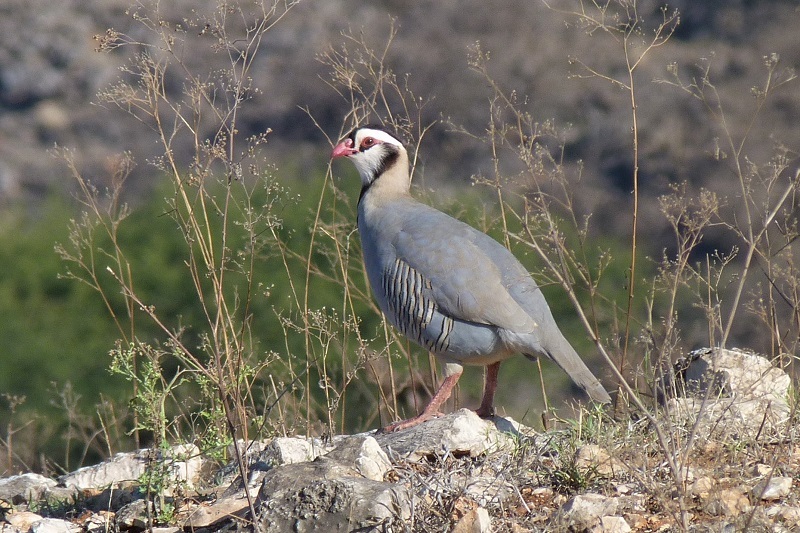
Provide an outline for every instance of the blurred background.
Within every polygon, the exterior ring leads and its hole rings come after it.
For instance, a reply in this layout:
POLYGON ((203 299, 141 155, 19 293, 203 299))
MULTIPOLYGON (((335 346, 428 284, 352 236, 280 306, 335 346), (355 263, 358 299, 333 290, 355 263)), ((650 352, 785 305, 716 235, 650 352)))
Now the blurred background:
MULTIPOLYGON (((164 213, 165 183, 150 162, 164 154, 149 125, 97 97, 118 80, 131 60, 130 47, 98 52, 98 36, 111 28, 145 44, 156 39, 130 12, 130 0, 4 0, 0 5, 0 318, 0 425, 6 449, 5 468, 26 467, 59 471, 119 450, 90 444, 101 429, 93 421, 102 410, 105 420, 124 419, 131 385, 109 371, 109 353, 120 336, 101 298, 86 285, 64 277, 67 268, 54 248, 70 240, 70 220, 79 218, 78 186, 65 160, 54 153, 55 146, 71 151, 76 170, 100 190, 110 186, 121 152, 136 161, 125 184, 124 199, 133 210, 120 234, 137 266, 137 289, 179 325, 202 320, 179 254, 181 239, 164 213)), ((488 72, 505 90, 527 100, 526 109, 541 123, 552 119, 565 132, 563 157, 568 167, 581 170, 579 216, 589 214, 622 249, 629 240, 633 162, 631 146, 631 100, 617 86, 587 75, 580 63, 612 76, 625 76, 621 42, 585 31, 563 13, 579 6, 576 2, 507 1, 500 3, 468 0, 400 1, 325 0, 299 2, 267 34, 250 73, 258 90, 239 112, 238 132, 245 137, 269 132, 263 149, 288 197, 281 230, 287 242, 305 248, 319 193, 327 169, 331 145, 343 131, 350 101, 331 87, 332 70, 324 56, 351 46, 354 34, 386 53, 384 61, 425 104, 419 122, 434 125, 422 140, 415 183, 427 201, 478 221, 497 197, 469 187, 476 175, 492 172, 491 148, 475 139, 487 129, 492 89, 469 64, 476 46, 489 55, 488 72)), ((731 160, 721 155, 719 121, 701 101, 664 81, 677 71, 685 81, 711 77, 730 131, 747 133, 747 159, 765 165, 778 149, 795 158, 800 147, 800 88, 791 84, 771 97, 753 120, 756 101, 752 90, 767 80, 765 58, 779 57, 778 69, 800 67, 800 13, 795 0, 677 0, 666 9, 680 13, 674 36, 637 67, 640 141, 641 233, 645 256, 658 260, 674 239, 659 209, 658 198, 683 181, 687 196, 708 188, 737 203, 731 180, 731 160)), ((535 369, 522 360, 496 401, 517 418, 536 424, 535 369)), ((277 317, 284 288, 279 283, 253 305, 263 350, 285 350, 286 340, 277 317)), ((570 305, 556 289, 547 293, 555 313, 580 351, 593 361, 592 346, 570 314, 570 305)), ((230 60, 211 44, 181 51, 185 63, 212 72, 230 60)), ((161 4, 161 16, 174 23, 202 16, 205 2, 175 0, 161 4)), ((730 345, 769 351, 755 324, 738 326, 730 345)), ((685 324, 680 344, 687 350, 708 344, 706 323, 685 324)), ((710 231, 699 252, 728 251, 737 245, 726 233, 710 231)), ((354 171, 343 164, 333 169, 348 197, 355 200, 359 187, 354 171)), ((322 283, 314 293, 319 307, 342 299, 339 286, 322 283)), ((466 381, 460 403, 469 405, 480 397, 480 371, 466 381)), ((646 0, 637 3, 642 20, 662 19, 662 3, 646 0)), ((181 73, 175 69, 167 74, 164 92, 178 94, 184 89, 181 73)), ((193 146, 175 143, 174 156, 188 166, 192 163, 193 146)), ((346 429, 365 429, 365 416, 352 415, 346 429)), ((266 285, 276 265, 265 258, 261 274, 266 285)), ((369 332, 379 326, 376 317, 364 316, 361 327, 369 332)), ((157 338, 158 328, 144 324, 137 334, 157 338)), ((610 281, 625 292, 624 268, 610 281)))

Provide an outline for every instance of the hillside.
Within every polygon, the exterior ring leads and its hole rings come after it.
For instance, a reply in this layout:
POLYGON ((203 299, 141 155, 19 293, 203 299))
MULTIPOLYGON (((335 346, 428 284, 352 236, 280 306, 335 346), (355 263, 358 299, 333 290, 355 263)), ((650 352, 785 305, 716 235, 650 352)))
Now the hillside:
MULTIPOLYGON (((240 123, 244 137, 269 131, 273 158, 299 163, 304 171, 325 161, 324 135, 336 136, 349 103, 327 85, 332 71, 320 58, 329 51, 353 45, 342 33, 353 32, 378 50, 386 45, 393 19, 396 33, 386 53, 386 67, 407 78, 413 92, 427 102, 419 121, 426 124, 444 117, 478 135, 485 129, 489 91, 479 75, 467 67, 471 49, 477 42, 491 57, 488 69, 503 88, 531 99, 526 107, 541 122, 552 119, 567 131, 566 155, 570 161, 583 161, 585 181, 594 189, 595 204, 583 207, 616 224, 612 206, 628 198, 630 190, 630 102, 610 84, 585 75, 575 60, 616 77, 623 70, 617 41, 585 33, 558 10, 571 8, 567 1, 551 10, 541 2, 510 2, 501 11, 486 2, 424 2, 409 8, 397 2, 299 2, 275 27, 262 46, 252 70, 253 84, 260 92, 242 111, 240 123)), ((46 155, 55 143, 77 150, 81 169, 101 183, 108 178, 107 159, 126 149, 142 162, 156 154, 145 125, 102 103, 96 94, 114 82, 126 62, 126 52, 98 53, 95 37, 112 28, 144 43, 156 38, 128 15, 128 1, 23 2, 11 0, 2 6, 2 77, 0 81, 2 192, 5 202, 39 200, 49 191, 63 192, 71 185, 65 165, 46 155)), ((730 130, 743 133, 752 115, 752 89, 765 79, 764 58, 774 53, 780 57, 779 68, 796 68, 800 62, 800 36, 792 30, 800 15, 792 1, 680 2, 669 4, 681 17, 673 37, 638 67, 642 170, 648 199, 664 192, 668 182, 687 181, 694 188, 724 189, 730 170, 713 156, 721 132, 700 103, 676 88, 653 82, 670 77, 668 66, 674 63, 684 79, 695 79, 707 70, 725 109, 730 130)), ((490 169, 489 152, 443 126, 436 126, 422 148, 426 185, 440 187, 490 169)), ((756 161, 767 159, 778 142, 791 151, 799 142, 795 123, 800 110, 795 90, 788 90, 767 103, 750 133, 749 156, 756 161)), ((212 71, 227 60, 211 46, 180 50, 188 64, 212 71)), ((162 7, 164 18, 175 23, 202 15, 194 2, 179 0, 162 7)), ((659 2, 639 2, 638 15, 652 21, 661 17, 659 2)), ((152 187, 146 163, 135 170, 136 191, 152 187)), ((165 91, 178 96, 182 88, 180 73, 173 72, 165 91)), ((191 157, 177 146, 177 155, 186 162, 191 157)))

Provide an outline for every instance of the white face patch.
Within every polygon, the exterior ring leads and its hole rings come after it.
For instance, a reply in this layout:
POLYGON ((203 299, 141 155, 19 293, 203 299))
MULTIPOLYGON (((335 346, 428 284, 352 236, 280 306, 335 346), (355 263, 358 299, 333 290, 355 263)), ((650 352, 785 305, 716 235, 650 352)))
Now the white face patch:
POLYGON ((386 161, 391 152, 405 151, 402 143, 391 135, 381 130, 368 128, 363 128, 356 132, 354 148, 357 152, 350 156, 362 179, 362 184, 366 186, 372 183, 385 169, 386 161))

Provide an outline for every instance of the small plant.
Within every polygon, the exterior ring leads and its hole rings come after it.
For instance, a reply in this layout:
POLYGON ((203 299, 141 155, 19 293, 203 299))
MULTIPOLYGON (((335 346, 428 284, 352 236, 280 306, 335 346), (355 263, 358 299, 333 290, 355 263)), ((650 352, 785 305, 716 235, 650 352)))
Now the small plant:
POLYGON ((168 402, 174 401, 177 391, 187 380, 183 371, 179 369, 172 378, 167 381, 160 363, 167 354, 156 350, 147 345, 140 344, 124 347, 120 345, 111 352, 112 357, 111 372, 120 375, 130 382, 135 384, 134 389, 138 394, 132 399, 137 422, 134 431, 149 431, 154 435, 154 447, 159 448, 169 443, 168 434, 170 428, 170 420, 167 407, 168 402), (139 369, 134 365, 139 361, 139 369))
POLYGON ((0 439, 0 443, 5 452, 4 463, 2 471, 9 470, 16 463, 14 449, 14 436, 20 430, 14 427, 14 415, 18 407, 24 403, 26 399, 25 396, 21 396, 5 393, 0 395, 6 404, 8 411, 11 415, 5 429, 5 437, 0 439))
POLYGON ((601 406, 594 405, 588 409, 578 409, 574 419, 554 418, 555 423, 566 428, 554 434, 554 438, 548 443, 555 453, 552 460, 541 460, 534 463, 537 467, 542 469, 545 474, 542 482, 550 485, 554 490, 566 494, 573 494, 587 491, 600 485, 607 476, 602 475, 597 464, 579 462, 578 451, 584 444, 600 442, 604 443, 615 440, 615 436, 610 428, 613 424, 601 406))
POLYGON ((153 448, 144 474, 137 480, 148 502, 153 502, 152 506, 148 505, 148 515, 153 508, 155 514, 149 517, 150 523, 169 524, 173 523, 176 510, 172 497, 167 494, 173 495, 181 493, 182 483, 175 477, 174 462, 183 459, 175 456, 171 447, 165 443, 158 449, 153 448))
POLYGON ((567 461, 550 471, 549 476, 549 480, 553 489, 564 494, 572 494, 584 492, 594 486, 601 478, 598 474, 596 467, 583 468, 579 468, 574 461, 567 461))

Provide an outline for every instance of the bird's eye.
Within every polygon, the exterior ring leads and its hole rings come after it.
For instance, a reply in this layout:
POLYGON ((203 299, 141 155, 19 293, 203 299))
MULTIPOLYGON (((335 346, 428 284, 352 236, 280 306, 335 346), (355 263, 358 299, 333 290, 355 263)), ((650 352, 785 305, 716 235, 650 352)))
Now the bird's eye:
POLYGON ((367 149, 375 145, 376 144, 376 140, 371 137, 367 137, 362 141, 361 146, 362 150, 367 149))

